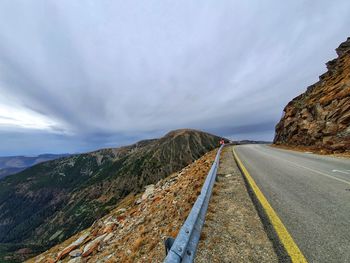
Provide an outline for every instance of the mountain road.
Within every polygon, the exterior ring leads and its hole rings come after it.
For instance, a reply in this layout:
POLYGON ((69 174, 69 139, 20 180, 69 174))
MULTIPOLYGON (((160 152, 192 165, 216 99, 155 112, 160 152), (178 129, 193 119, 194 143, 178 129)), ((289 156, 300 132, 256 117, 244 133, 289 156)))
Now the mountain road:
POLYGON ((241 145, 234 148, 244 165, 277 214, 304 255, 309 262, 350 262, 350 159, 345 159, 280 149, 266 145, 241 145))

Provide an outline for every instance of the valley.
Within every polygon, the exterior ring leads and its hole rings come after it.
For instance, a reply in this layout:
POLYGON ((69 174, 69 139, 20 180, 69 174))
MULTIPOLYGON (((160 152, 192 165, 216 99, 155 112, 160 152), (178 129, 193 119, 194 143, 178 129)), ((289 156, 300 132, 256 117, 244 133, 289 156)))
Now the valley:
POLYGON ((91 225, 96 219, 100 218, 115 208, 122 199, 132 193, 136 194, 143 190, 144 186, 155 183, 173 173, 183 168, 209 151, 217 147, 220 138, 210 134, 193 130, 178 130, 169 133, 159 139, 141 141, 129 146, 113 149, 105 149, 89 153, 81 154, 39 164, 15 175, 10 176, 0 181, 0 238, 1 258, 9 260, 20 261, 36 254, 64 240, 91 225))

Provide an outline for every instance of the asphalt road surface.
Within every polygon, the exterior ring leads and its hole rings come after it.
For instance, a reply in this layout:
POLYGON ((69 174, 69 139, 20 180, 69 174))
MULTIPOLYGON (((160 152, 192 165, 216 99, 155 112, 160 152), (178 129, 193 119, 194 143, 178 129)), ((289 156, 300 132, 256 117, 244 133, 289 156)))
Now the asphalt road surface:
POLYGON ((306 258, 310 262, 350 262, 350 160, 297 152, 279 149, 265 145, 244 145, 235 147, 239 157, 284 224, 306 258))

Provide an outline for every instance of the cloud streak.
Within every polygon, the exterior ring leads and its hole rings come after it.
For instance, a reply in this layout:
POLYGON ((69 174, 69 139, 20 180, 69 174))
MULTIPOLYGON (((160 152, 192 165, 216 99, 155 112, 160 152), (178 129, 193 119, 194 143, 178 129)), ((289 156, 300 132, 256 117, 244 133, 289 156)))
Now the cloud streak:
POLYGON ((350 5, 348 1, 295 1, 290 2, 268 1, 258 5, 255 1, 175 1, 149 1, 145 2, 127 1, 17 1, 0 2, 0 110, 12 108, 13 112, 0 111, 0 138, 4 142, 0 147, 0 155, 19 153, 39 153, 44 151, 42 144, 52 145, 51 152, 79 151, 112 145, 121 145, 137 139, 158 136, 171 129, 186 127, 198 128, 237 138, 262 139, 273 139, 273 125, 280 118, 283 106, 317 80, 318 75, 325 71, 324 63, 335 56, 334 48, 349 35, 350 5), (26 112, 27 117, 16 117, 15 111, 26 112), (40 130, 40 144, 36 143, 38 138, 36 130, 40 130), (20 125, 29 121, 39 125, 20 125), (18 143, 27 140, 25 146, 18 143), (14 139, 9 143, 10 133, 14 139), (15 124, 9 119, 17 119, 15 124))

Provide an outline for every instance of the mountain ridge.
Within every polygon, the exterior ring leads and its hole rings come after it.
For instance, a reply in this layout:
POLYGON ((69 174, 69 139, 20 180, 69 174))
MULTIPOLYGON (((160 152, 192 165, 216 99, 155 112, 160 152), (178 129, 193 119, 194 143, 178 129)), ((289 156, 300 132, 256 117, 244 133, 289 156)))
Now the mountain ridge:
POLYGON ((88 153, 74 155, 36 165, 24 171, 6 178, 0 182, 0 242, 8 253, 3 252, 4 257, 19 249, 29 249, 34 255, 84 229, 96 220, 113 209, 121 199, 132 192, 136 193, 142 191, 145 185, 155 183, 172 173, 181 169, 219 145, 220 137, 194 130, 183 130, 170 133, 159 139, 144 140, 128 146, 98 150, 88 153))
POLYGON ((164 258, 164 239, 170 236, 174 237, 188 215, 215 158, 216 149, 207 153, 186 167, 151 185, 146 186, 144 191, 136 195, 130 194, 123 199, 116 208, 103 217, 95 221, 92 225, 59 244, 28 260, 27 263, 66 262, 147 262, 152 258, 152 262, 162 262, 164 258))
POLYGON ((39 163, 56 159, 69 156, 71 154, 40 154, 36 156, 27 156, 21 155, 15 156, 17 155, 11 156, 4 156, 0 157, 0 179, 12 174, 14 174, 22 171, 30 167, 39 163))

